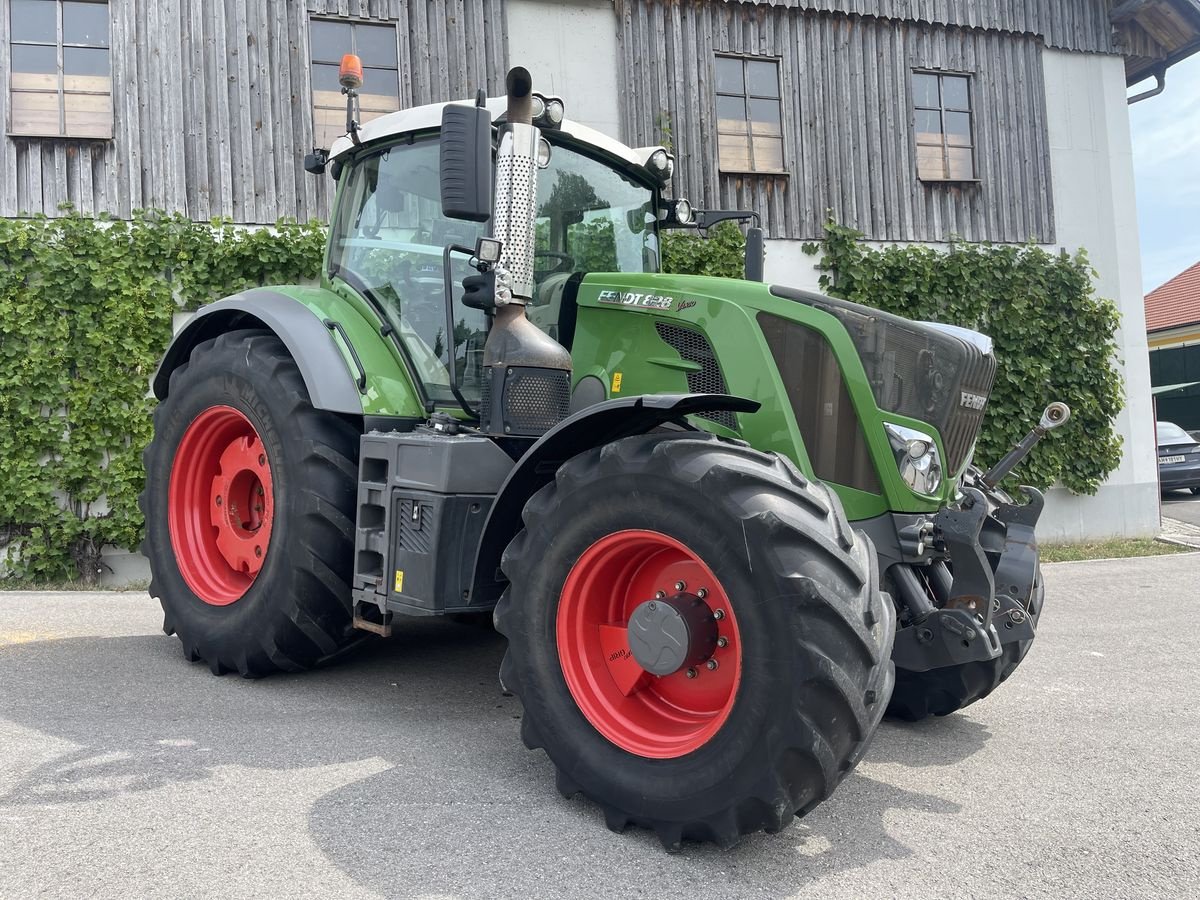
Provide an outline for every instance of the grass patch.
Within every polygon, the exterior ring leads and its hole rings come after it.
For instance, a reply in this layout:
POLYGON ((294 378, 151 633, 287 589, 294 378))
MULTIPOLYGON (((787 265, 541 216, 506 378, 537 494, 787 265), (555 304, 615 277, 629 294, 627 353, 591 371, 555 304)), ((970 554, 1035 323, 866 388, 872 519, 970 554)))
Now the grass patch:
POLYGON ((1162 542, 1152 538, 1116 538, 1107 540, 1073 543, 1059 543, 1039 544, 1042 562, 1057 562, 1167 555, 1184 552, 1193 552, 1191 548, 1162 542))
POLYGON ((130 592, 146 592, 149 587, 149 579, 143 579, 134 581, 121 588, 109 588, 96 584, 87 584, 81 581, 72 580, 50 581, 15 578, 2 578, 0 582, 0 591, 31 591, 72 592, 76 591, 125 593, 130 592))

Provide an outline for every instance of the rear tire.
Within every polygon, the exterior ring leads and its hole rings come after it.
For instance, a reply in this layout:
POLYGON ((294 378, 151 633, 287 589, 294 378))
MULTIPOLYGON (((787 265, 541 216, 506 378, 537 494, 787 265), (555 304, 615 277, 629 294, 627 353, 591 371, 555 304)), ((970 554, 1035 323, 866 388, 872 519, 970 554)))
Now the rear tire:
POLYGON ((188 361, 171 374, 169 394, 154 412, 154 437, 143 456, 148 479, 139 503, 147 523, 143 551, 152 565, 151 594, 158 597, 164 610, 164 632, 179 636, 186 659, 205 661, 215 675, 235 670, 246 677, 306 669, 343 651, 362 634, 351 628, 350 588, 357 478, 358 431, 345 419, 313 408, 299 370, 281 341, 266 331, 234 331, 196 345, 188 361), (232 508, 227 500, 248 477, 253 485, 233 526, 220 517, 232 508), (260 497, 254 521, 243 510, 260 497), (258 471, 233 475, 225 470, 239 466, 258 471), (248 552, 228 549, 249 537, 248 552))
POLYGON ((668 850, 685 840, 711 840, 726 848, 754 830, 777 831, 827 798, 863 755, 882 716, 892 689, 895 616, 891 601, 880 592, 875 553, 868 539, 850 530, 837 496, 779 457, 705 435, 636 435, 568 460, 524 508, 524 528, 508 546, 501 566, 511 582, 495 610, 496 627, 510 640, 500 679, 523 703, 522 739, 530 749, 544 748, 558 770, 558 788, 566 797, 581 792, 602 806, 608 827, 618 832, 631 824, 654 829, 668 850), (705 585, 710 613, 728 643, 711 652, 717 670, 699 661, 689 681, 684 667, 660 678, 636 669, 637 684, 617 689, 621 651, 595 645, 608 625, 576 627, 575 611, 610 611, 617 624, 658 578, 667 592, 681 572, 690 572, 705 585))

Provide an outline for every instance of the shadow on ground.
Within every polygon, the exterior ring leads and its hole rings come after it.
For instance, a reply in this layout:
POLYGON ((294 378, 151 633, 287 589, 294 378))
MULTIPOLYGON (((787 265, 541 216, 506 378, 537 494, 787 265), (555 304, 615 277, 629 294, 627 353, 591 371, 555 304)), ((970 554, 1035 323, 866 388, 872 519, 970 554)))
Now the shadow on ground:
MULTIPOLYGON (((861 774, 851 775, 832 799, 779 836, 754 835, 728 853, 706 845, 687 845, 680 854, 668 856, 649 832, 610 833, 595 805, 582 798, 564 800, 554 790, 552 767, 543 753, 525 751, 518 738, 520 704, 500 693, 496 678, 504 641, 489 630, 437 621, 416 621, 390 642, 376 642, 332 669, 253 682, 233 677, 213 678, 204 667, 183 662, 175 639, 158 636, 51 640, 4 647, 0 655, 0 717, 71 744, 34 766, 0 796, 0 808, 104 802, 110 796, 207 779, 216 767, 233 765, 292 770, 377 758, 389 768, 324 795, 308 814, 311 837, 331 861, 364 887, 392 898, 444 893, 477 898, 497 896, 516 881, 535 882, 550 896, 580 889, 628 897, 653 895, 652 880, 669 871, 707 897, 781 895, 794 892, 802 880, 913 854, 888 833, 887 816, 892 810, 919 809, 935 814, 958 813, 959 805, 861 774)), ((867 758, 867 768, 955 765, 981 749, 990 735, 985 726, 961 715, 911 726, 884 724, 867 758)))

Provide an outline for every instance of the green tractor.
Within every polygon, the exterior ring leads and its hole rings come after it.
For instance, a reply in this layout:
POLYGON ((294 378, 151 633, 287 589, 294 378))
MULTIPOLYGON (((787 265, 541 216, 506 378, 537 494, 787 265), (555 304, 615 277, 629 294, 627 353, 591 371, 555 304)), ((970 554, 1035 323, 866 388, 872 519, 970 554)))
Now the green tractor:
POLYGON ((338 657, 370 634, 387 636, 409 616, 489 617, 508 642, 500 683, 523 702, 522 740, 550 756, 563 794, 583 793, 602 808, 609 828, 651 827, 670 850, 691 839, 729 846, 754 830, 777 831, 824 800, 862 757, 885 711, 906 719, 947 714, 985 696, 1016 668, 1033 640, 1044 597, 1033 531, 1043 500, 1027 487, 1021 504, 994 487, 1038 438, 1070 413, 1055 403, 1027 439, 986 475, 971 464, 996 366, 988 337, 960 328, 904 320, 864 306, 762 282, 762 231, 749 228, 745 280, 659 274, 661 232, 751 216, 664 198, 674 160, 664 147, 633 149, 565 118, 562 100, 534 93, 527 70, 509 72, 506 97, 404 109, 359 126, 351 115, 361 75, 347 58, 348 134, 305 165, 338 185, 320 285, 253 289, 204 307, 174 339, 152 384, 158 403, 142 501, 155 594, 188 659, 248 677, 308 669, 338 657))

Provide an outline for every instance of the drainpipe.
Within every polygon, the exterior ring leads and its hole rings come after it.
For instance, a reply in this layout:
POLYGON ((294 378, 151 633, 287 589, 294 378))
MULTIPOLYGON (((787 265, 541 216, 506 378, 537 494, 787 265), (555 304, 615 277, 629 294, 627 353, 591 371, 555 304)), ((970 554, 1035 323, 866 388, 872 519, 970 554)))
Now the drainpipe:
POLYGON ((1156 87, 1127 98, 1127 104, 1131 105, 1138 102, 1159 95, 1165 88, 1165 76, 1166 66, 1160 68, 1153 73, 1157 83, 1156 87))

